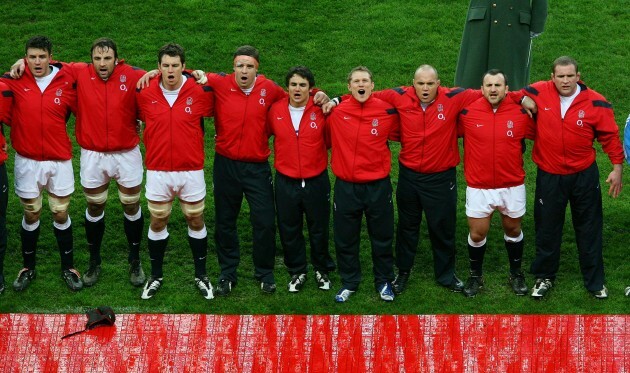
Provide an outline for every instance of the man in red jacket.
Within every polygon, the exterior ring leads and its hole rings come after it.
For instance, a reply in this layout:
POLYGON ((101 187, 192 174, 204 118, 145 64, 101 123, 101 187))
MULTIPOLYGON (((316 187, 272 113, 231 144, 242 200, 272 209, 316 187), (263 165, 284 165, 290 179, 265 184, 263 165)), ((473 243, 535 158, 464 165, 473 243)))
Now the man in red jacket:
POLYGON ((332 170, 337 178, 335 182, 333 224, 338 266, 342 285, 335 298, 336 302, 346 302, 358 288, 361 280, 361 270, 359 258, 361 222, 365 213, 372 249, 374 284, 381 299, 385 301, 393 301, 395 296, 391 284, 394 277, 392 244, 394 232, 394 215, 392 199, 392 190, 389 174, 391 167, 391 153, 388 146, 388 138, 395 138, 399 123, 397 112, 391 105, 372 96, 374 85, 371 71, 362 65, 352 69, 348 77, 348 90, 353 94, 351 98, 340 103, 328 117, 327 122, 331 132, 332 152, 332 170))
POLYGON ((212 116, 213 96, 210 88, 199 85, 189 76, 183 74, 185 67, 185 54, 183 48, 176 44, 167 44, 158 51, 158 65, 162 78, 151 81, 149 86, 138 93, 138 105, 141 119, 145 122, 144 139, 146 150, 146 165, 147 171, 146 196, 150 213, 150 228, 148 234, 148 245, 151 262, 151 274, 144 287, 141 299, 151 299, 163 284, 163 261, 169 235, 167 229, 167 224, 171 213, 173 200, 177 197, 188 226, 188 239, 194 260, 195 274, 195 283, 204 298, 213 299, 213 288, 207 275, 206 265, 207 249, 207 232, 204 221, 204 214, 206 188, 204 176, 204 135, 203 118, 212 116))
MULTIPOLYGON (((80 177, 87 203, 85 218, 85 228, 87 241, 90 252, 90 266, 83 276, 84 286, 93 286, 97 281, 101 271, 101 245, 105 228, 104 211, 108 196, 109 182, 114 179, 118 186, 119 196, 124 212, 124 230, 127 238, 129 250, 130 280, 134 286, 142 286, 146 278, 140 264, 139 251, 144 222, 139 203, 143 171, 136 120, 137 112, 135 86, 139 78, 144 75, 145 71, 131 66, 118 59, 117 46, 114 41, 108 38, 101 38, 94 41, 91 50, 92 63, 68 63, 77 81, 76 139, 81 147, 80 177)), ((12 66, 12 76, 18 77, 24 72, 24 61, 20 60, 12 66)))
POLYGON ((603 215, 599 173, 593 141, 598 139, 614 167, 605 181, 610 184, 608 193, 615 199, 622 190, 622 167, 624 156, 611 104, 600 94, 589 88, 581 81, 577 62, 572 57, 562 56, 554 61, 550 81, 536 82, 521 91, 532 99, 538 107, 535 140, 532 157, 537 166, 535 217, 536 233, 536 256, 530 270, 537 280, 531 295, 536 298, 544 297, 553 285, 559 266, 560 250, 567 203, 570 203, 581 270, 586 289, 598 299, 607 298, 608 292, 605 283, 602 250, 603 215))
POLYGON ((289 292, 298 292, 307 280, 307 262, 306 247, 303 233, 303 221, 305 215, 307 223, 311 250, 311 261, 319 290, 330 290, 329 272, 336 268, 329 251, 330 183, 327 170, 329 140, 324 115, 320 107, 315 105, 309 93, 315 84, 313 73, 304 66, 298 66, 290 69, 285 79, 289 96, 273 104, 268 114, 268 122, 270 133, 274 136, 275 196, 279 231, 284 253, 284 260, 292 279, 288 285, 289 292))
POLYGON ((74 176, 71 163, 72 147, 66 131, 66 123, 70 113, 76 106, 75 79, 67 65, 56 63, 51 65, 52 53, 52 43, 47 37, 37 36, 28 40, 25 49, 25 60, 27 67, 24 76, 19 79, 11 79, 7 73, 4 80, 14 94, 14 103, 11 122, 11 142, 16 151, 15 166, 15 190, 24 209, 21 234, 23 263, 24 267, 19 273, 13 284, 15 291, 23 291, 35 278, 36 250, 38 241, 43 188, 47 190, 49 205, 54 219, 54 231, 60 252, 62 276, 67 286, 72 290, 80 290, 83 286, 79 272, 74 268, 73 257, 73 241, 71 221, 68 212, 70 197, 74 189, 74 176))
POLYGON ((8 158, 6 140, 3 133, 2 123, 9 123, 10 119, 13 99, 13 94, 5 83, 0 82, 0 170, 0 294, 2 294, 5 288, 4 267, 4 261, 7 244, 6 216, 8 201, 8 195, 9 185, 5 162, 8 158))
POLYGON ((463 290, 464 296, 473 297, 483 288, 482 266, 486 249, 486 239, 494 211, 500 211, 510 269, 508 279, 514 293, 518 295, 525 295, 528 290, 521 268, 522 257, 524 245, 521 221, 526 209, 523 160, 524 142, 525 138, 533 138, 533 121, 519 104, 506 96, 508 90, 507 77, 500 70, 492 69, 483 76, 482 87, 483 97, 468 105, 460 114, 458 121, 458 133, 464 137, 464 172, 467 184, 466 195, 466 212, 469 227, 468 246, 470 269, 470 275, 463 290))

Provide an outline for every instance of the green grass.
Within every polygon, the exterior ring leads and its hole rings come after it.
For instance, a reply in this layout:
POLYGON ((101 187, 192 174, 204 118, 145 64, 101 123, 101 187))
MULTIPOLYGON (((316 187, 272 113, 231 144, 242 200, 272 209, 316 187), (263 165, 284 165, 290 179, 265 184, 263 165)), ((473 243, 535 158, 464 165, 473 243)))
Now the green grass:
MULTIPOLYGON (((334 96, 346 92, 345 76, 351 68, 362 63, 373 70, 377 89, 410 84, 414 68, 426 62, 438 68, 443 85, 452 84, 468 1, 363 1, 343 2, 321 1, 252 2, 206 1, 162 1, 90 3, 67 1, 27 1, 3 6, 0 53, 4 71, 23 54, 23 44, 32 35, 43 34, 53 38, 55 58, 66 61, 88 61, 91 42, 102 35, 115 39, 119 46, 119 54, 130 63, 150 70, 156 66, 157 48, 168 42, 178 42, 187 49, 187 67, 230 72, 233 49, 242 44, 256 45, 261 51, 261 73, 281 83, 289 66, 304 64, 315 72, 317 85, 334 96)), ((152 301, 140 301, 140 290, 128 284, 125 240, 122 227, 122 212, 112 184, 106 215, 107 226, 103 249, 103 273, 98 285, 74 294, 68 291, 60 278, 58 254, 49 211, 43 211, 38 257, 38 278, 25 293, 16 293, 9 287, 21 265, 19 233, 22 212, 17 198, 11 189, 8 219, 9 245, 4 267, 8 288, 0 298, 0 312, 72 313, 101 304, 111 305, 117 312, 270 314, 279 313, 324 314, 543 313, 627 313, 627 300, 621 292, 630 282, 630 265, 627 257, 630 190, 615 200, 604 195, 604 258, 611 297, 606 301, 596 301, 583 289, 569 212, 567 216, 560 272, 553 292, 542 302, 512 295, 506 284, 507 259, 497 218, 492 222, 485 265, 486 291, 473 300, 443 290, 433 282, 432 262, 424 223, 410 288, 392 304, 381 303, 373 289, 367 234, 362 232, 362 262, 364 278, 360 291, 345 306, 333 303, 333 292, 318 291, 311 276, 307 288, 297 295, 285 292, 289 278, 283 266, 281 249, 276 256, 276 278, 280 290, 273 296, 262 296, 254 279, 251 255, 251 231, 245 202, 239 223, 242 251, 238 285, 230 297, 204 301, 197 293, 192 280, 193 267, 182 215, 176 207, 169 226, 170 244, 166 256, 164 287, 152 301)), ((534 41, 532 81, 548 79, 552 60, 566 53, 578 59, 583 78, 588 85, 606 96, 615 107, 618 125, 622 126, 630 109, 630 81, 627 77, 630 45, 627 34, 630 4, 628 0, 611 2, 595 7, 587 0, 553 0, 544 35, 534 41)), ((84 200, 80 190, 78 156, 74 158, 77 190, 71 204, 75 241, 77 267, 84 272, 88 259, 83 228, 84 200)), ((536 171, 527 152, 528 212, 523 223, 526 242, 524 265, 528 267, 534 256, 533 208, 532 199, 536 171)), ((464 278, 467 271, 466 239, 467 229, 464 211, 464 181, 460 166, 458 170, 459 189, 458 242, 458 273, 464 278)), ((206 222, 212 239, 214 220, 211 173, 214 128, 210 119, 207 124, 207 175, 209 191, 206 203, 206 222)), ((209 272, 214 282, 219 274, 214 247, 210 238, 209 272)), ((603 183, 611 168, 606 156, 598 156, 603 183)), ((147 273, 149 269, 145 238, 142 255, 147 273)), ((392 180, 396 185, 397 165, 395 156, 392 180)), ((11 182, 13 164, 11 155, 8 165, 11 182)), ((400 147, 395 143, 392 148, 396 155, 400 147)), ((143 199, 143 214, 149 215, 143 199)), ((336 289, 339 276, 333 274, 336 289)), ((73 133, 73 119, 68 129, 73 133)))

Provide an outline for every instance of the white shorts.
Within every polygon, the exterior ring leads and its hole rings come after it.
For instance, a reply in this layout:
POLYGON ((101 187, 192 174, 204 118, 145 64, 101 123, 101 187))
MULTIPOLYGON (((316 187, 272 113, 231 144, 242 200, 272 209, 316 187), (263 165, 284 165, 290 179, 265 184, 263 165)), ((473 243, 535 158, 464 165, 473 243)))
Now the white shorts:
POLYGON ((138 145, 130 150, 114 152, 98 152, 81 148, 80 167, 80 177, 82 186, 86 188, 96 188, 109 183, 111 179, 116 180, 118 184, 124 187, 129 188, 135 187, 142 184, 143 176, 143 169, 142 156, 138 145))
POLYGON ((493 189, 480 189, 469 187, 466 190, 466 216, 473 218, 484 218, 490 216, 494 210, 498 210, 501 214, 509 216, 511 218, 518 218, 523 216, 526 211, 526 199, 525 184, 513 187, 493 189))
POLYGON ((205 198, 206 192, 206 186, 203 170, 187 171, 159 171, 147 170, 145 191, 145 195, 148 200, 156 202, 165 202, 172 201, 176 197, 185 202, 197 202, 205 198))
POLYGON ((74 191, 74 174, 71 160, 61 161, 38 161, 21 156, 16 153, 14 167, 14 179, 15 192, 20 198, 27 199, 37 198, 41 193, 44 188, 50 193, 60 197, 70 196, 74 191))

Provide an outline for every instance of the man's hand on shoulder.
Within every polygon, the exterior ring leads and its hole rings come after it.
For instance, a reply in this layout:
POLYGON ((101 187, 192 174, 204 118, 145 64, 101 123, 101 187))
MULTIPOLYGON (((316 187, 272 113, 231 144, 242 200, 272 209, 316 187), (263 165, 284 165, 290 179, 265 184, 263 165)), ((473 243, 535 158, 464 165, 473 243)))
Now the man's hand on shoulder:
POLYGON ((155 69, 150 71, 145 74, 138 80, 137 84, 137 88, 139 89, 143 89, 149 86, 149 81, 159 75, 159 73, 157 69, 155 69))
POLYGON ((10 76, 15 79, 16 79, 20 78, 23 74, 25 70, 25 64, 23 59, 18 59, 11 67, 10 72, 10 76))

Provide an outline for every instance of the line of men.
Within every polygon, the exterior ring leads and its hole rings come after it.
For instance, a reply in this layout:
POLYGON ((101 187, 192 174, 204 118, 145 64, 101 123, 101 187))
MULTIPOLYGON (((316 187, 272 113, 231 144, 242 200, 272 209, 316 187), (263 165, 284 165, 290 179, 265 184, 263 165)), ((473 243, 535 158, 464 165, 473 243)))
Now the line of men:
MULTIPOLYGON (((331 169, 336 176, 333 209, 334 240, 342 285, 334 299, 344 303, 358 288, 360 281, 359 236, 362 214, 366 215, 372 250, 375 287, 381 299, 391 301, 407 287, 416 252, 420 221, 424 210, 434 254, 434 271, 437 282, 450 290, 474 297, 483 287, 482 266, 490 220, 494 209, 501 213, 510 266, 509 282, 516 295, 528 293, 521 267, 523 236, 519 223, 526 210, 522 153, 525 137, 534 139, 534 160, 539 167, 536 194, 536 258, 530 270, 537 279, 531 296, 542 297, 553 285, 558 268, 562 224, 567 201, 571 203, 585 287, 599 298, 607 297, 601 251, 601 195, 593 139, 600 141, 615 167, 607 179, 613 198, 621 192, 621 165, 623 154, 610 103, 580 82, 577 62, 565 56, 554 61, 550 82, 539 82, 508 96, 507 76, 496 69, 484 74, 482 91, 441 88, 436 69, 424 64, 414 73, 413 86, 375 92, 371 71, 359 66, 348 74, 349 99, 345 99, 324 119, 335 103, 317 107, 327 100, 321 91, 311 98, 315 77, 304 66, 292 69, 285 79, 289 93, 258 73, 258 50, 247 45, 234 52, 233 74, 187 74, 183 48, 171 43, 158 51, 159 79, 140 78, 137 105, 140 118, 145 122, 144 136, 147 172, 146 195, 151 215, 148 246, 151 259, 151 274, 144 284, 142 299, 152 298, 163 284, 162 263, 169 236, 166 227, 174 198, 178 198, 189 227, 189 240, 195 264, 195 283, 206 299, 229 294, 237 282, 236 272, 240 259, 236 222, 243 196, 249 201, 253 233, 255 275, 263 292, 274 293, 275 209, 287 267, 292 277, 288 289, 297 293, 307 281, 307 261, 301 221, 306 214, 315 278, 320 289, 330 290, 329 272, 336 267, 328 251, 329 187, 327 168, 327 148, 332 147, 331 169), (203 219, 205 184, 203 176, 203 117, 215 116, 216 142, 213 178, 216 208, 215 239, 221 273, 215 290, 206 273, 207 234, 203 219), (459 162, 457 135, 464 136, 464 167, 468 186, 466 207, 470 231, 468 242, 471 275, 465 285, 455 274, 455 232, 456 190, 455 167, 459 162), (392 248, 394 221, 388 140, 401 141, 399 186, 396 195, 399 212, 396 252, 398 275, 394 277, 392 248), (268 137, 274 135, 276 176, 275 207, 270 167, 268 137), (519 104, 538 113, 535 125, 519 104)), ((80 112, 77 108, 77 138, 82 148, 81 177, 88 202, 85 230, 91 250, 90 266, 82 281, 72 264, 72 245, 67 205, 51 203, 65 281, 73 291, 95 283, 100 272, 100 246, 107 186, 111 177, 118 181, 130 250, 131 282, 137 285, 139 258, 131 254, 141 238, 132 242, 126 223, 141 220, 141 209, 126 208, 138 202, 141 182, 123 185, 117 173, 108 171, 105 181, 83 182, 84 174, 104 174, 95 170, 99 162, 89 158, 108 158, 114 153, 129 153, 129 148, 101 149, 79 140, 80 112)), ((15 108, 20 106, 19 95, 15 95, 11 134, 16 152, 16 190, 25 208, 24 232, 34 224, 27 214, 41 207, 41 187, 46 187, 53 201, 70 197, 58 191, 55 172, 39 183, 40 206, 36 209, 37 196, 19 194, 25 181, 18 182, 18 157, 22 153, 13 139, 18 123, 15 108)), ((83 64, 59 64, 58 71, 82 68, 107 85, 119 65, 115 44, 106 38, 108 44, 92 47, 93 68, 83 64), (98 54, 103 59, 113 57, 97 66, 98 54)), ((27 44, 25 78, 6 81, 14 93, 16 83, 38 73, 42 79, 56 71, 46 63, 31 63, 31 54, 44 61, 51 58, 51 49, 27 44)), ((13 286, 22 291, 34 277, 34 245, 22 234, 24 266, 13 286)), ((64 116, 76 106, 70 93, 44 87, 42 96, 67 99, 64 116)), ((112 84, 125 94, 140 72, 112 84)), ((81 80, 49 79, 68 88, 76 84, 81 107, 81 80)), ((34 157, 32 169, 48 167, 47 160, 34 157)), ((120 156, 114 169, 129 161, 120 156)), ((55 168, 70 159, 53 160, 55 168)), ((126 127, 135 131, 135 117, 126 127)), ((108 139, 109 130, 98 139, 108 139)))

